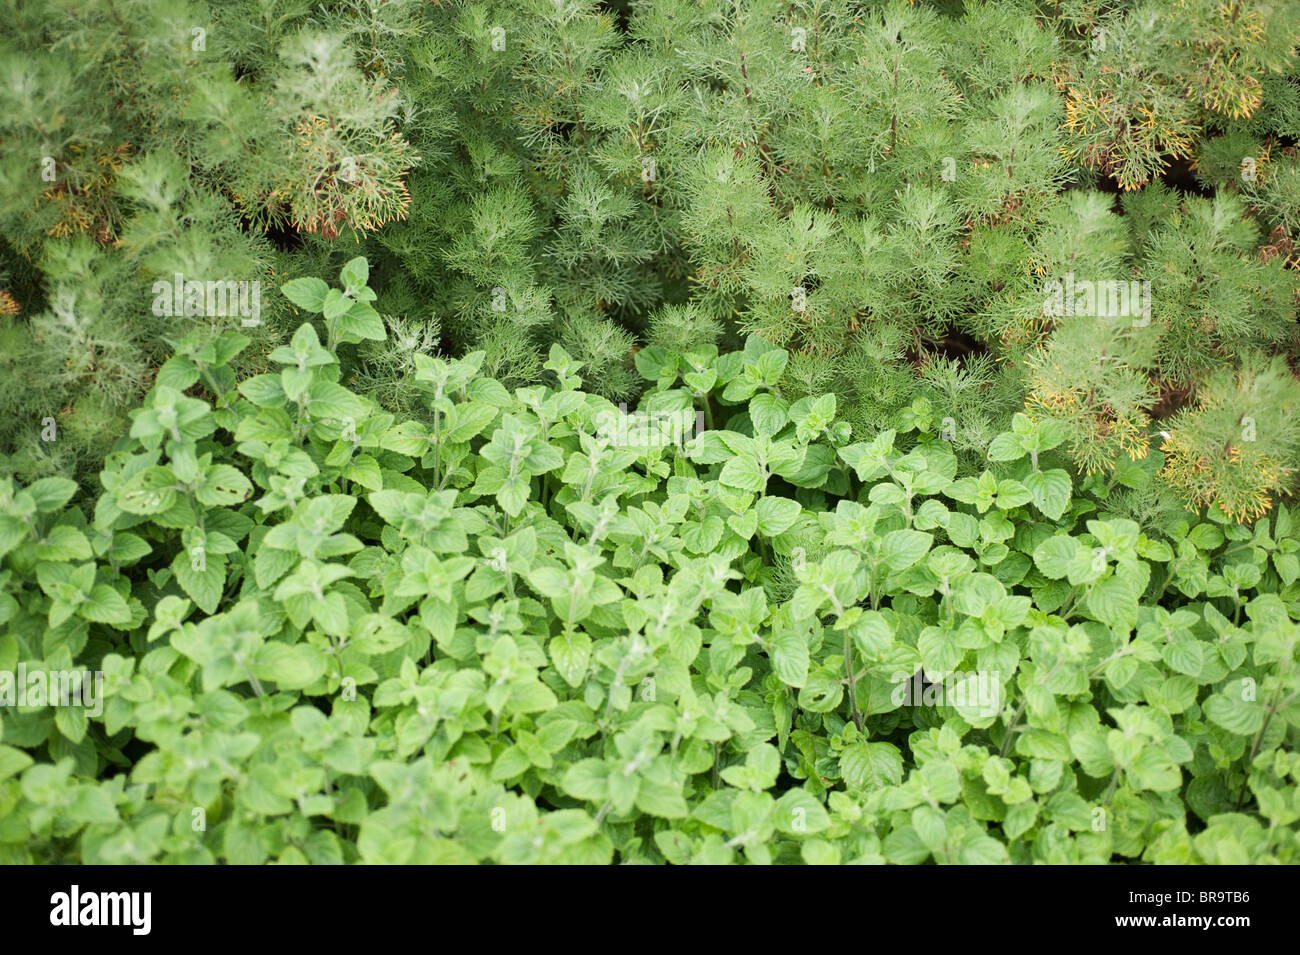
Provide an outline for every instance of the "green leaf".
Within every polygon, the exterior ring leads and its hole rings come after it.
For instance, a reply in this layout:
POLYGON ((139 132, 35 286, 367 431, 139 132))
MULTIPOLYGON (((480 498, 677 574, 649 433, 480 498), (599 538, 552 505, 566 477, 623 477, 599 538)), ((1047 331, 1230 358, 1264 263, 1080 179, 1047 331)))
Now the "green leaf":
POLYGON ((281 286, 281 291, 289 301, 300 308, 313 313, 319 313, 323 310, 325 298, 329 288, 325 282, 317 278, 310 277, 291 280, 281 286))
POLYGON ((752 493, 762 493, 766 482, 757 461, 747 455, 730 458, 723 467, 718 479, 719 483, 735 489, 752 493))
POLYGON ((67 478, 55 477, 37 479, 27 487, 26 491, 34 500, 37 510, 42 513, 49 513, 59 510, 71 499, 77 488, 77 483, 67 478))
POLYGON ((95 622, 115 625, 128 623, 131 619, 131 612, 125 600, 111 587, 102 584, 94 587, 89 595, 79 608, 79 613, 88 620, 95 622))
POLYGON ((903 774, 903 760, 900 751, 893 744, 885 742, 856 742, 845 748, 839 759, 840 769, 846 784, 851 790, 866 790, 901 784, 903 774))
POLYGON ((782 682, 789 686, 802 687, 806 683, 810 661, 810 653, 806 636, 796 631, 780 631, 772 636, 770 643, 770 653, 773 671, 782 682))
POLYGON ((609 768, 602 760, 593 758, 579 760, 571 765, 562 777, 561 788, 568 794, 576 798, 594 802, 604 799, 608 788, 609 768))
POLYGON ((343 267, 340 273, 340 280, 344 287, 349 291, 359 290, 367 285, 369 276, 368 262, 366 258, 359 256, 348 261, 343 267))
POLYGON ((182 550, 173 559, 171 567, 177 581, 187 594, 205 613, 212 614, 217 612, 225 583, 226 569, 226 558, 219 554, 209 553, 199 556, 182 550))
POLYGON ((1080 548, 1079 542, 1065 533, 1047 538, 1040 543, 1033 553, 1034 563, 1043 575, 1053 580, 1065 578, 1068 574, 1070 565, 1080 548))
POLYGON ((680 787, 648 777, 643 777, 638 787, 635 801, 636 807, 645 813, 667 819, 685 819, 690 813, 689 806, 680 791, 680 787))
POLYGON ((590 638, 582 632, 570 632, 558 635, 552 638, 548 646, 548 651, 552 661, 565 682, 574 688, 582 685, 587 673, 592 645, 590 638))
POLYGON ((924 557, 933 541, 933 535, 920 531, 901 529, 887 533, 881 540, 880 555, 894 572, 905 570, 914 565, 924 557))
POLYGON ((321 651, 306 644, 289 645, 278 641, 267 641, 258 651, 253 666, 253 671, 260 679, 272 681, 282 690, 302 689, 314 683, 324 675, 329 661, 321 651))
POLYGON ((52 528, 36 545, 36 555, 39 560, 48 561, 80 561, 92 559, 93 553, 90 542, 82 531, 74 527, 59 525, 52 528))
POLYGON ((240 471, 229 465, 219 464, 211 467, 205 472, 202 483, 196 489, 195 496, 199 503, 209 506, 227 506, 241 503, 251 494, 252 484, 240 471))
POLYGON ((0 745, 0 783, 15 775, 33 764, 33 760, 23 751, 8 745, 0 745))
POLYGON ((1199 676, 1204 666, 1204 648, 1201 642, 1189 634, 1174 634, 1162 649, 1162 656, 1173 670, 1194 677, 1199 676))
POLYGON ((1099 581, 1089 591, 1086 604, 1089 611, 1095 618, 1108 626, 1126 631, 1130 630, 1137 624, 1139 595, 1130 577, 1118 574, 1099 581))
POLYGON ((387 336, 382 319, 377 311, 366 302, 353 302, 347 310, 338 317, 337 329, 340 342, 355 343, 365 340, 383 341, 387 336))
POLYGON ((1072 486, 1069 475, 1063 469, 1053 469, 1046 471, 1036 471, 1023 478, 1022 482, 1029 492, 1034 505, 1051 520, 1059 520, 1070 503, 1072 486))
POLYGON ((347 312, 353 303, 351 299, 347 298, 340 290, 331 288, 325 295, 322 308, 324 317, 328 322, 332 322, 347 312))
POLYGON ((1262 728, 1264 721, 1264 709, 1258 702, 1244 700, 1241 693, 1231 688, 1210 697, 1205 703, 1204 707, 1206 714, 1213 723, 1230 732, 1242 736, 1252 736, 1262 728))
POLYGON ((756 507, 758 521, 757 528, 764 536, 774 537, 785 532, 796 522, 802 510, 798 502, 788 498, 772 496, 766 496, 758 500, 756 507))
POLYGON ((776 435, 788 421, 789 408, 784 400, 770 393, 755 395, 749 404, 749 413, 756 434, 770 437, 776 435))
POLYGON ((1019 436, 1012 432, 1004 432, 995 436, 988 447, 988 456, 991 461, 1013 461, 1023 458, 1027 452, 1022 445, 1019 436))
POLYGON ((896 433, 892 428, 881 433, 869 443, 858 443, 839 448, 838 453, 842 460, 852 468, 860 481, 867 482, 874 481, 886 473, 889 454, 892 450, 896 433))
POLYGON ((774 820, 777 829, 785 834, 798 838, 822 832, 830 827, 831 819, 825 808, 819 800, 802 787, 789 790, 778 799, 775 807, 774 820))

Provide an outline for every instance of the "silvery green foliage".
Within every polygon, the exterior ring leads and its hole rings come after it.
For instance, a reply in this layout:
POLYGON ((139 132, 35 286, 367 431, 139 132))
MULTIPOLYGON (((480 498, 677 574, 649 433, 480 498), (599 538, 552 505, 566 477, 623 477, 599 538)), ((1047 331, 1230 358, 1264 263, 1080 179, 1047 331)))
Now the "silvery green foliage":
POLYGON ((228 365, 248 340, 236 332, 176 349, 105 467, 91 518, 68 506, 76 487, 64 478, 0 486, 0 671, 94 669, 105 675, 101 710, 31 704, 0 707, 0 858, 13 862, 289 862, 708 863, 1291 862, 1297 860, 1299 532, 1286 508, 1250 527, 1189 518, 1151 537, 1073 483, 1061 467, 1059 431, 1019 415, 976 469, 963 469, 923 402, 906 430, 854 435, 829 394, 788 401, 781 390, 788 354, 752 338, 742 351, 642 349, 636 363, 651 385, 634 422, 582 387, 583 367, 557 345, 545 365, 550 384, 509 389, 480 373, 482 353, 453 360, 416 355, 422 412, 402 421, 342 385, 337 351, 373 332, 364 260, 345 267, 340 288, 298 280, 284 292, 316 317, 269 355, 269 370, 238 382, 228 365), (684 434, 642 425, 700 420, 713 424, 684 434))
MULTIPOLYGON (((266 0, 92 0, 72 6, 6 1, 0 58, 0 471, 24 482, 59 474, 89 483, 174 344, 199 324, 212 340, 231 326, 228 313, 149 313, 148 290, 157 280, 275 284, 324 274, 363 254, 375 267, 373 308, 392 337, 342 355, 341 379, 405 418, 416 405, 408 382, 415 352, 484 353, 482 370, 509 388, 542 383, 552 342, 583 363, 584 390, 617 401, 638 397, 637 346, 740 345, 750 333, 789 350, 789 400, 835 392, 838 417, 861 433, 906 426, 916 397, 955 423, 953 446, 967 465, 1022 407, 1067 429, 1064 451, 1079 470, 1124 481, 1135 457, 1161 478, 1127 509, 1151 531, 1170 507, 1218 505, 1251 520, 1294 487, 1300 456, 1288 427, 1300 395, 1285 373, 1258 390, 1243 384, 1257 439, 1217 439, 1230 408, 1204 400, 1235 376, 1254 377, 1256 351, 1295 362, 1300 109, 1295 37, 1300 0, 1114 0, 817 0, 461 0, 457 2, 266 0), (1066 316, 1044 310, 1045 287, 1070 274, 1091 288, 1143 287, 1141 309, 1088 307, 1066 316)), ((301 316, 275 296, 235 362, 243 375, 294 333, 301 316)))

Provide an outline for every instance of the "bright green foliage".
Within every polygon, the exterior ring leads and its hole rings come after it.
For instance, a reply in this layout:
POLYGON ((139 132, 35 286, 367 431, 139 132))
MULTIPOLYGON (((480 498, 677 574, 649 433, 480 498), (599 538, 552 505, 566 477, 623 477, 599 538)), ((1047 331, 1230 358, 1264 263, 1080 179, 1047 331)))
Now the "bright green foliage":
POLYGON ((836 396, 791 393, 789 353, 751 337, 742 350, 643 348, 636 364, 650 386, 632 420, 583 386, 584 366, 559 345, 550 349, 541 385, 509 388, 481 372, 485 356, 414 357, 415 411, 400 419, 341 383, 341 358, 374 336, 367 262, 349 261, 337 287, 296 279, 283 290, 303 310, 322 313, 268 355, 268 371, 238 380, 230 367, 249 339, 235 332, 179 344, 105 464, 91 518, 72 507, 73 481, 0 482, 0 671, 103 670, 99 705, 0 707, 0 859, 48 862, 712 862, 717 863, 1296 862, 1300 811, 1300 529, 1285 506, 1251 528, 1186 514, 1151 533, 1116 512, 1108 486, 1072 487, 1060 427, 1021 415, 991 440, 987 459, 964 467, 922 400, 903 429, 857 431, 841 418, 836 396))

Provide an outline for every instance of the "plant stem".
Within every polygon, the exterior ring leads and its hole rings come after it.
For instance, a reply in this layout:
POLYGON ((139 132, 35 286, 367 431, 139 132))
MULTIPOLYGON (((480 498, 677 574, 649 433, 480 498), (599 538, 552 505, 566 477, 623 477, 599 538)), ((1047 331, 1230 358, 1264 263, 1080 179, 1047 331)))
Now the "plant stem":
POLYGON ((848 682, 847 691, 849 697, 851 716, 853 721, 859 732, 863 731, 863 719, 858 710, 856 699, 856 683, 854 679, 852 663, 852 647, 851 636, 847 628, 844 632, 843 644, 845 671, 848 682))

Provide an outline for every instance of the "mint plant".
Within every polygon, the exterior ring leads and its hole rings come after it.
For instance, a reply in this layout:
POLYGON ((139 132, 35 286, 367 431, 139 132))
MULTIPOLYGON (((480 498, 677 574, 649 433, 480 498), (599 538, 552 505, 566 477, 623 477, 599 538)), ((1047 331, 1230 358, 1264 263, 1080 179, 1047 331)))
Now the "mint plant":
POLYGON ((584 365, 558 344, 548 354, 549 384, 509 387, 481 373, 483 354, 419 359, 420 413, 401 420, 342 383, 342 362, 367 329, 366 267, 350 264, 339 289, 293 280, 284 293, 324 325, 304 324, 268 357, 268 371, 240 378, 230 368, 250 339, 235 332, 178 346, 108 459, 90 512, 75 508, 72 481, 0 482, 0 856, 9 862, 168 863, 1045 863, 1294 861, 1297 851, 1300 533, 1286 505, 1249 526, 1189 513, 1156 530, 1123 515, 1110 487, 1071 480, 1059 427, 1018 415, 981 462, 967 462, 918 400, 908 427, 863 434, 838 417, 837 398, 788 390, 791 355, 753 337, 742 351, 644 349, 636 364, 648 382, 638 412, 708 417, 714 424, 677 441, 608 426, 625 412, 583 387, 584 365), (18 665, 30 672, 101 671, 101 709, 16 697, 18 665))

